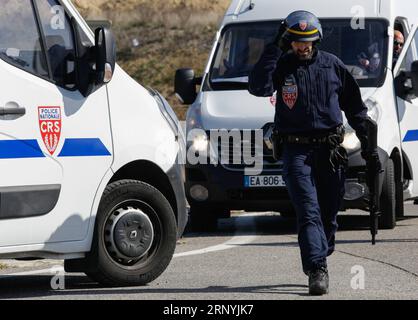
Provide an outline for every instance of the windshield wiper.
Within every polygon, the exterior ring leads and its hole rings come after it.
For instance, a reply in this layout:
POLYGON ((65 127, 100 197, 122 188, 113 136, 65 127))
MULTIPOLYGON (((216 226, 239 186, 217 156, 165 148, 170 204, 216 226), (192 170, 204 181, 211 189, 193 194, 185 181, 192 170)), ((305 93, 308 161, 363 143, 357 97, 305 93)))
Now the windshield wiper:
POLYGON ((27 62, 17 57, 10 56, 8 55, 4 52, 0 52, 0 54, 4 59, 13 61, 14 62, 18 64, 22 67, 27 67, 30 65, 27 62))

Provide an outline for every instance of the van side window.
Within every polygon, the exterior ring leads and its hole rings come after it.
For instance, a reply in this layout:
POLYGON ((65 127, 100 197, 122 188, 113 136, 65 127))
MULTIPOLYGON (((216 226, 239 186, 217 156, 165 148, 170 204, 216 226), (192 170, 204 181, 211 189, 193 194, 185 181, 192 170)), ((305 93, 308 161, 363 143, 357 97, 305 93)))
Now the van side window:
POLYGON ((30 0, 3 0, 0 12, 0 58, 13 65, 36 75, 44 77, 48 77, 48 70, 44 52, 41 45, 41 40, 33 6, 30 0))
POLYGON ((418 33, 416 33, 412 42, 408 49, 405 57, 403 61, 402 62, 399 72, 404 71, 411 71, 411 65, 414 61, 418 59, 417 54, 418 37, 418 33))
POLYGON ((59 85, 72 90, 75 86, 75 78, 74 74, 75 68, 75 52, 74 37, 71 23, 62 6, 55 0, 35 0, 38 10, 41 28, 45 38, 45 45, 50 65, 53 80, 59 85))

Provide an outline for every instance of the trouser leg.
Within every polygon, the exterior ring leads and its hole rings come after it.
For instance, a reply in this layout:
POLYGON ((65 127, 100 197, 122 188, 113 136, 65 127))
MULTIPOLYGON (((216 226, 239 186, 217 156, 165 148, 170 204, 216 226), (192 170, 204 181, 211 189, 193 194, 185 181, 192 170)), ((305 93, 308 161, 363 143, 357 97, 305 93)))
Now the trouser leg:
POLYGON ((327 255, 330 256, 335 250, 335 238, 338 227, 337 217, 345 192, 345 169, 341 168, 334 172, 331 167, 329 161, 329 150, 322 148, 317 153, 315 159, 315 165, 314 174, 316 187, 323 225, 328 244, 328 251, 327 255))
POLYGON ((295 208, 297 214, 298 236, 301 253, 303 268, 306 274, 312 270, 326 265, 326 258, 328 254, 328 241, 324 231, 315 183, 312 166, 314 153, 311 147, 302 145, 288 145, 284 147, 283 157, 284 163, 284 172, 283 176, 287 186, 291 200, 295 208))

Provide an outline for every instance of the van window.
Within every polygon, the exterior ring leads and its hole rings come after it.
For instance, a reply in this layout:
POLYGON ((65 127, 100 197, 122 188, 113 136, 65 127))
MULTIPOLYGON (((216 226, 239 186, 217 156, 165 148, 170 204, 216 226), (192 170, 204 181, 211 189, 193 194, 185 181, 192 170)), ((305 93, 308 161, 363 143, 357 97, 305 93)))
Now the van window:
MULTIPOLYGON (((366 19, 365 28, 356 30, 352 28, 350 19, 321 19, 324 33, 324 38, 319 48, 335 55, 341 59, 362 87, 375 87, 383 85, 387 64, 388 40, 387 30, 389 23, 384 19, 366 19)), ((212 89, 226 90, 245 89, 248 81, 248 76, 254 65, 259 59, 266 44, 272 42, 277 35, 280 21, 269 22, 244 23, 232 24, 225 27, 213 62, 210 74, 210 84, 212 89)))
POLYGON ((74 74, 75 68, 75 52, 74 37, 71 23, 62 6, 55 0, 35 0, 38 10, 41 26, 45 39, 45 44, 48 58, 50 63, 53 80, 59 85, 64 86, 70 89, 75 87, 75 78, 74 74))
POLYGON ((0 58, 14 65, 31 73, 44 77, 48 77, 48 70, 45 55, 42 49, 40 36, 35 15, 34 9, 30 0, 2 0, 2 7, 0 11, 0 58))
POLYGON ((414 61, 418 59, 417 52, 418 54, 418 31, 414 36, 414 38, 407 50, 406 55, 402 61, 400 69, 398 73, 398 74, 403 71, 407 72, 411 71, 411 66, 414 61))

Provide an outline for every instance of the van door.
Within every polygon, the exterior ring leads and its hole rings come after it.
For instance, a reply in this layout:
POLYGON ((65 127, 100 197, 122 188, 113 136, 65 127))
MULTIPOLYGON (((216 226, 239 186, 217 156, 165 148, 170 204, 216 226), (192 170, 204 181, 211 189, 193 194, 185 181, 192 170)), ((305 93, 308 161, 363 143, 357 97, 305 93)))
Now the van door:
POLYGON ((40 244, 68 241, 83 240, 87 234, 92 205, 99 184, 112 164, 112 148, 106 87, 102 88, 87 98, 83 97, 74 86, 74 32, 64 8, 55 0, 3 0, 0 14, 0 105, 0 254, 2 247, 40 244))
MULTIPOLYGON (((397 92, 398 117, 399 117, 401 136, 402 141, 401 142, 402 148, 409 166, 412 172, 411 173, 414 180, 418 177, 418 128, 418 98, 412 97, 405 97, 397 92)), ((418 60, 418 38, 417 25, 412 30, 406 42, 402 53, 395 67, 394 72, 396 78, 403 71, 410 71, 412 62, 418 60)), ((414 196, 418 195, 418 183, 414 183, 412 193, 414 196)))

